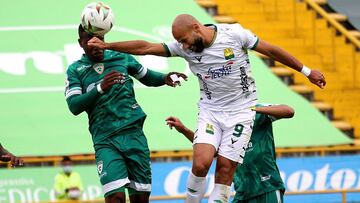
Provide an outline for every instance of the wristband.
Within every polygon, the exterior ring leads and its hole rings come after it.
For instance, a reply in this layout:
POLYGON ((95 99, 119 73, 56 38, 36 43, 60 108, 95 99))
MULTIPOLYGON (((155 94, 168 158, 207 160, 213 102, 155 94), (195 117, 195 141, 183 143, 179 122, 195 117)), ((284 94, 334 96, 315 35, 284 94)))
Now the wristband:
POLYGON ((104 92, 101 88, 101 83, 97 85, 97 91, 101 94, 105 93, 104 92))
POLYGON ((301 73, 307 77, 310 75, 311 71, 311 69, 310 69, 304 65, 303 66, 301 70, 301 73))

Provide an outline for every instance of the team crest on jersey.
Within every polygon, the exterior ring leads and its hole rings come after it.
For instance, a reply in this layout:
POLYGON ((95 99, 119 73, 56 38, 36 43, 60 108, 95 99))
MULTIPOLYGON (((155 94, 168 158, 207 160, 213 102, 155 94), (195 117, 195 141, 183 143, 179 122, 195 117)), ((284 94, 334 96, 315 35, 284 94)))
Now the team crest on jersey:
POLYGON ((96 63, 98 64, 94 64, 93 67, 95 71, 99 74, 102 74, 104 70, 104 64, 102 63, 96 63))
POLYGON ((213 125, 212 125, 208 123, 206 125, 206 133, 213 135, 214 134, 214 130, 213 125))
POLYGON ((97 168, 99 176, 102 172, 103 168, 103 161, 99 161, 97 164, 97 168))
POLYGON ((234 53, 232 49, 233 48, 227 48, 225 49, 224 50, 224 56, 226 60, 228 60, 235 57, 234 53))

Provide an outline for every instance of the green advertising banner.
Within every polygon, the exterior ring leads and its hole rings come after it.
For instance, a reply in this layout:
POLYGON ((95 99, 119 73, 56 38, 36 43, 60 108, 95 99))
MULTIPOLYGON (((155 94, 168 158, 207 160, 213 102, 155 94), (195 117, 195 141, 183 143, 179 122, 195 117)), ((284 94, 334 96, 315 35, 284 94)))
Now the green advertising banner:
MULTIPOLYGON (((56 201, 54 190, 54 179, 57 173, 63 170, 59 167, 50 167, 52 168, 43 167, 41 168, 29 168, 10 170, 0 169, 0 203, 28 202, 26 203, 45 201, 56 201)), ((84 188, 82 196, 82 200, 91 200, 103 198, 103 193, 101 184, 100 184, 96 169, 96 166, 78 166, 73 169, 81 175, 84 188)))
MULTIPOLYGON (((11 151, 19 155, 29 156, 36 155, 55 155, 93 153, 90 135, 87 129, 87 117, 85 113, 77 117, 73 116, 67 108, 64 95, 64 84, 66 68, 75 60, 80 58, 82 51, 77 42, 77 29, 83 7, 92 1, 80 0, 76 1, 36 0, 3 1, 0 8, 0 36, 1 40, 0 53, 0 120, 0 142, 11 151)), ((292 105, 296 111, 296 117, 276 127, 278 146, 305 146, 343 144, 352 142, 340 132, 331 126, 327 120, 304 100, 290 90, 275 77, 257 57, 252 56, 251 59, 258 88, 260 100, 266 103, 286 103, 292 105)), ((178 150, 191 149, 191 145, 184 138, 174 131, 170 130, 165 124, 165 119, 171 115, 181 118, 185 125, 192 129, 196 129, 197 103, 199 96, 199 89, 196 77, 190 76, 188 81, 183 83, 182 87, 172 88, 168 87, 148 88, 137 82, 135 86, 135 90, 138 101, 148 115, 145 125, 145 130, 151 150, 178 150)), ((105 40, 110 41, 137 39, 142 39, 154 42, 168 42, 173 40, 171 34, 171 24, 175 16, 182 13, 189 13, 195 15, 202 23, 210 23, 214 21, 192 0, 153 0, 149 1, 139 0, 108 0, 104 2, 112 6, 116 19, 115 26, 110 33, 105 36, 105 40)), ((145 66, 161 72, 178 71, 191 75, 186 62, 179 58, 164 58, 152 56, 141 56, 136 58, 145 66)))

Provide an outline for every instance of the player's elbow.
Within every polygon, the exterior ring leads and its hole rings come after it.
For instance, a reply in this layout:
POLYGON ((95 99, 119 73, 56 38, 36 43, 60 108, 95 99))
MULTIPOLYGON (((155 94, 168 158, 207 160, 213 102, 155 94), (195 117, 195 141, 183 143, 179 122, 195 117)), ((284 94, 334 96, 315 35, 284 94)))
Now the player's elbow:
POLYGON ((73 108, 69 107, 70 112, 74 115, 76 116, 80 114, 82 111, 78 110, 77 108, 73 108))
POLYGON ((294 109, 288 106, 287 105, 286 112, 286 118, 292 118, 293 117, 295 113, 294 109))
POLYGON ((73 101, 72 98, 70 98, 67 100, 68 108, 72 114, 76 116, 80 114, 83 110, 82 110, 75 104, 77 103, 73 101))

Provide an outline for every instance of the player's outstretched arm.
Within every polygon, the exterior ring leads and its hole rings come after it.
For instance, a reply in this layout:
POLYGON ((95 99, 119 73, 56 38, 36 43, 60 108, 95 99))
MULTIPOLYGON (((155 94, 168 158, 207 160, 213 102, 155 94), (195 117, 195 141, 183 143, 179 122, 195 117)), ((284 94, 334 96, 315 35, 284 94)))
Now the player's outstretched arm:
POLYGON ((275 117, 277 119, 288 118, 292 118, 294 115, 294 109, 287 105, 275 105, 271 106, 263 106, 255 107, 254 111, 255 111, 258 113, 260 113, 275 117))
POLYGON ((166 123, 170 128, 171 130, 174 127, 177 131, 181 133, 191 142, 193 142, 194 134, 194 132, 189 129, 185 126, 183 124, 179 119, 175 117, 171 116, 166 119, 166 123))
POLYGON ((8 151, 0 144, 0 161, 7 162, 9 162, 10 160, 11 166, 15 167, 16 166, 22 166, 23 164, 23 160, 21 158, 14 155, 8 151))
POLYGON ((87 42, 90 47, 94 47, 102 49, 108 49, 130 54, 137 55, 153 55, 160 56, 169 57, 169 53, 165 48, 163 44, 159 43, 152 43, 142 40, 127 41, 107 43, 101 40, 96 37, 94 37, 87 42))
POLYGON ((270 57, 271 58, 275 60, 280 62, 285 65, 304 74, 312 83, 323 89, 326 84, 325 78, 323 75, 320 71, 310 69, 305 66, 293 56, 284 50, 265 41, 261 40, 260 40, 258 44, 254 49, 256 51, 270 57))

